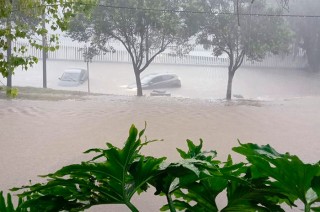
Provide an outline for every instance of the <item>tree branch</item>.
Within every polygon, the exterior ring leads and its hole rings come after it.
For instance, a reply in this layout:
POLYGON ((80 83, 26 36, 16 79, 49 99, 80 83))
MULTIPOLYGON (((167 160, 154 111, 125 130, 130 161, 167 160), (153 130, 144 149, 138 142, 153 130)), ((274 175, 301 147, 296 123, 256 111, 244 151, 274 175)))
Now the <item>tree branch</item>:
MULTIPOLYGON (((140 42, 139 55, 139 59, 138 66, 140 67, 143 61, 144 54, 144 50, 143 46, 144 42, 144 38, 145 30, 141 29, 140 34, 140 42)), ((145 50, 146 52, 146 49, 145 50)))
POLYGON ((166 44, 164 41, 165 41, 165 36, 162 37, 162 41, 161 45, 160 50, 153 55, 149 60, 147 60, 145 64, 141 70, 142 73, 150 64, 155 58, 157 56, 161 53, 164 52, 164 51, 171 42, 169 40, 166 44))
POLYGON ((239 57, 236 58, 235 66, 234 67, 234 71, 238 69, 242 64, 244 59, 245 54, 245 50, 242 50, 239 57))
POLYGON ((157 56, 165 50, 165 48, 161 49, 156 53, 147 61, 146 62, 144 66, 142 66, 144 67, 140 69, 140 73, 144 71, 151 63, 155 58, 157 56))

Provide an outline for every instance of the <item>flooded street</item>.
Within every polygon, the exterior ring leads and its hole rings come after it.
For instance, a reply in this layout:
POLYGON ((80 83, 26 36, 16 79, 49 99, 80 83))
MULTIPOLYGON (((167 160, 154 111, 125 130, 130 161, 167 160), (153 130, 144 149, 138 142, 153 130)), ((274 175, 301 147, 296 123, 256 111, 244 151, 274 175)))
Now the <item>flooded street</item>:
MULTIPOLYGON (((320 75, 316 75, 302 70, 286 69, 277 69, 251 68, 241 67, 236 73, 233 82, 233 94, 241 95, 246 99, 271 100, 307 96, 320 95, 319 83, 320 79, 320 75)), ((177 74, 181 80, 182 88, 166 89, 174 97, 179 97, 197 99, 211 99, 213 100, 225 98, 227 83, 227 67, 213 66, 200 66, 166 65, 154 64, 141 74, 141 76, 152 73, 164 73, 168 72, 177 74)), ((114 94, 121 95, 128 95, 132 96, 136 94, 135 90, 126 89, 126 86, 135 82, 133 69, 131 64, 127 63, 102 63, 96 62, 89 64, 90 76, 90 89, 92 93, 114 94)), ((48 61, 47 69, 48 88, 87 91, 88 87, 87 82, 77 87, 63 87, 58 85, 60 77, 65 69, 77 67, 86 69, 86 63, 82 62, 52 61, 48 61)), ((23 86, 42 87, 42 66, 41 61, 31 69, 26 71, 17 70, 13 78, 13 86, 23 86)), ((143 93, 149 96, 150 90, 143 93)), ((6 80, 0 78, 3 83, 6 80)))
MULTIPOLYGON (((165 156, 171 161, 179 159, 176 147, 186 149, 186 138, 197 142, 201 137, 204 141, 204 149, 217 150, 219 159, 225 160, 229 153, 238 161, 241 157, 232 152, 231 148, 238 145, 237 138, 242 142, 252 142, 260 144, 269 144, 281 153, 288 152, 297 155, 307 162, 315 162, 319 161, 320 143, 320 112, 319 79, 294 70, 284 70, 280 73, 275 70, 262 70, 242 69, 237 72, 234 81, 234 94, 243 95, 246 100, 229 102, 218 100, 224 98, 226 83, 226 67, 171 66, 159 65, 151 66, 148 72, 173 72, 180 76, 183 88, 169 90, 173 97, 150 97, 147 92, 145 97, 135 97, 135 91, 128 90, 122 86, 135 82, 130 64, 91 64, 90 80, 92 92, 111 94, 115 95, 93 96, 81 99, 73 99, 60 101, 16 100, 0 99, 0 113, 1 117, 0 128, 0 188, 5 191, 13 187, 28 184, 30 179, 34 183, 39 181, 38 175, 46 174, 71 163, 78 163, 90 157, 81 153, 92 147, 103 147, 107 141, 117 146, 122 146, 127 136, 130 125, 134 124, 141 130, 147 121, 146 135, 150 139, 165 139, 163 141, 149 145, 142 152, 158 157, 165 156)), ((48 66, 48 88, 58 88, 58 78, 66 67, 83 67, 84 63, 74 63, 52 62, 48 66)), ((135 197, 135 202, 140 211, 158 211, 166 199, 159 197, 155 197, 150 193, 135 197)), ((37 67, 33 70, 17 74, 13 81, 14 85, 42 87, 41 76, 37 67)), ((85 91, 88 85, 84 84, 74 89, 85 91)), ((113 211, 127 211, 126 207, 118 206, 113 211)), ((101 206, 88 210, 91 211, 104 211, 101 206)))

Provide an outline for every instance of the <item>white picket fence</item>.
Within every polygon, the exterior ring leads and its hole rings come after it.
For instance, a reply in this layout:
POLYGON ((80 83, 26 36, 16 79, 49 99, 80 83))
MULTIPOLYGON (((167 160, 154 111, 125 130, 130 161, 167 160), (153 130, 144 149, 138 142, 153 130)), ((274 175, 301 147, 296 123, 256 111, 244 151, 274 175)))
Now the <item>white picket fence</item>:
MULTIPOLYGON (((153 63, 166 64, 186 65, 207 66, 227 66, 229 62, 228 58, 224 57, 216 57, 211 55, 209 51, 201 50, 208 56, 202 56, 192 55, 192 54, 180 56, 170 53, 161 53, 154 59, 153 63)), ((304 68, 306 63, 305 59, 301 53, 299 56, 294 57, 291 55, 271 55, 266 57, 263 61, 259 62, 253 62, 245 58, 243 62, 242 66, 252 67, 271 68, 275 67, 280 68, 304 68)), ((48 60, 61 60, 76 61, 80 61, 84 60, 83 55, 83 46, 77 45, 71 45, 61 44, 59 49, 53 52, 48 52, 47 56, 48 60)), ((119 62, 132 63, 129 55, 122 47, 117 50, 112 52, 101 53, 93 58, 92 62, 119 62)), ((33 55, 41 59, 42 57, 42 52, 32 47, 28 47, 27 55, 33 55)), ((21 43, 16 43, 13 45, 18 47, 25 44, 21 43)))

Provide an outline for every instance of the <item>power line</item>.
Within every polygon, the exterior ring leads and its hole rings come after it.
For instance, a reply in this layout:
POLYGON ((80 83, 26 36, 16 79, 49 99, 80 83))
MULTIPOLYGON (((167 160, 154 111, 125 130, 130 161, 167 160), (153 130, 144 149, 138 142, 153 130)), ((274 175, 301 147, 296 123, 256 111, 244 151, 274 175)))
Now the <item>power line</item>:
MULTIPOLYGON (((203 11, 183 10, 177 10, 161 9, 147 8, 135 7, 121 6, 107 5, 103 5, 99 4, 96 6, 117 9, 123 9, 134 10, 149 11, 158 12, 177 13, 183 13, 202 14, 222 15, 233 15, 238 16, 236 15, 245 16, 252 16, 271 17, 288 17, 307 18, 320 18, 320 15, 309 15, 289 14, 269 14, 251 13, 253 14, 245 13, 238 13, 240 14, 229 12, 215 12, 203 11)), ((88 6, 92 6, 92 4, 90 4, 80 3, 80 4, 88 6)))
MULTIPOLYGON (((265 17, 281 17, 302 18, 320 18, 320 15, 312 15, 292 14, 271 14, 251 13, 239 13, 239 14, 231 12, 216 12, 204 11, 184 10, 179 10, 161 9, 149 8, 135 7, 123 6, 107 5, 97 4, 99 5, 84 3, 79 3, 80 5, 91 6, 95 6, 109 8, 114 9, 131 10, 150 11, 154 12, 173 13, 182 13, 201 14, 222 15, 246 16, 265 17)), ((46 5, 38 6, 39 7, 46 6, 44 7, 55 6, 60 6, 64 4, 50 4, 46 5)), ((12 12, 17 12, 21 10, 17 9, 16 10, 12 10, 12 12)))

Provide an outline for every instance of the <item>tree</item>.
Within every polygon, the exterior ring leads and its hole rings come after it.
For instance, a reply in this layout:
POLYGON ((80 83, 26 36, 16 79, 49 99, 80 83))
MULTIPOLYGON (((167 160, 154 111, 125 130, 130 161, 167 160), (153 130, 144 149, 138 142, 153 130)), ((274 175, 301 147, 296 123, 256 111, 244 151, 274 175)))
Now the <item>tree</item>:
MULTIPOLYGON (((291 27, 295 34, 295 47, 304 49, 307 57, 309 67, 311 71, 315 72, 319 72, 320 70, 320 22, 319 18, 303 17, 299 17, 297 18, 290 18, 291 27)), ((319 9, 320 7, 320 2, 315 0, 307 0, 302 4, 301 2, 293 1, 290 5, 290 14, 307 15, 320 15, 319 9)))
POLYGON ((58 35, 54 34, 51 34, 48 39, 48 44, 45 48, 39 41, 38 37, 47 35, 48 29, 43 28, 42 26, 44 22, 50 25, 50 31, 54 32, 58 30, 66 30, 68 21, 76 8, 81 9, 88 7, 81 4, 81 1, 73 2, 53 2, 50 0, 0 0, 1 9, 0 10, 0 72, 3 77, 8 77, 8 87, 11 87, 11 76, 14 72, 15 68, 20 67, 26 70, 38 61, 36 57, 31 55, 27 55, 29 45, 37 49, 54 50, 58 48, 58 35), (23 41, 22 45, 13 45, 18 41, 23 41))
MULTIPOLYGON (((22 25, 29 21, 30 14, 34 15, 28 11, 27 11, 25 7, 29 2, 23 1, 19 2, 14 0, 1 1, 1 5, 3 5, 0 10, 0 22, 1 26, 0 33, 0 47, 3 51, 0 54, 0 60, 1 62, 0 71, 4 77, 7 77, 7 86, 11 88, 11 76, 15 67, 24 64, 32 65, 36 60, 36 58, 30 56, 25 58, 21 55, 14 55, 17 53, 23 54, 24 51, 26 51, 25 46, 17 49, 16 47, 12 48, 13 42, 18 39, 27 37, 26 31, 20 28, 26 28, 26 26, 22 27, 22 25), (6 50, 6 57, 3 55, 6 50)), ((38 2, 34 1, 36 8, 38 2)))
POLYGON ((90 39, 91 45, 105 52, 113 49, 107 45, 110 40, 114 40, 118 41, 123 45, 130 56, 135 76, 137 88, 137 96, 142 96, 142 87, 140 78, 140 74, 151 64, 155 57, 166 50, 170 45, 174 45, 181 50, 182 44, 186 44, 189 38, 192 33, 188 29, 187 25, 181 17, 180 14, 172 11, 179 9, 181 5, 179 0, 101 0, 93 12, 89 17, 79 13, 70 25, 69 36, 75 40, 86 42, 90 39))
POLYGON ((260 61, 269 53, 277 54, 288 49, 290 38, 290 32, 283 18, 279 17, 265 16, 257 16, 253 17, 249 15, 240 15, 243 14, 267 14, 274 15, 280 13, 280 9, 267 8, 265 0, 255 0, 253 4, 250 0, 241 1, 233 0, 205 0, 202 9, 205 13, 205 20, 201 27, 197 40, 198 44, 202 44, 207 48, 212 47, 214 56, 219 56, 223 54, 227 55, 229 59, 228 74, 228 80, 226 98, 230 101, 232 92, 232 84, 235 73, 242 64, 245 57, 252 61, 260 61), (236 18, 239 11, 240 19, 236 18))

